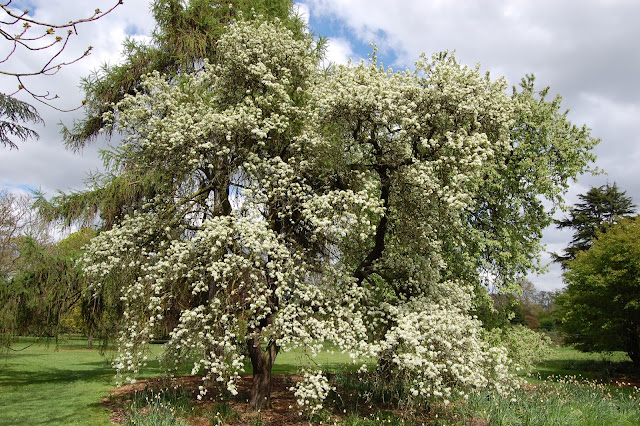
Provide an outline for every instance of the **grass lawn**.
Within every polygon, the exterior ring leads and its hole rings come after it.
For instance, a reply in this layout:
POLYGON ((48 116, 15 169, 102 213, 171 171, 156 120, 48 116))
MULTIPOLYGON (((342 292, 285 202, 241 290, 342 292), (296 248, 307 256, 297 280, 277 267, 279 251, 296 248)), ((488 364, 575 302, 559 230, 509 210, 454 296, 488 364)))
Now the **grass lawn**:
MULTIPOLYGON (((111 351, 101 355, 97 349, 85 349, 86 340, 62 340, 57 347, 54 341, 47 343, 42 341, 36 342, 30 339, 21 339, 12 346, 16 349, 0 355, 0 424, 23 424, 27 425, 50 424, 91 424, 98 425, 109 424, 108 414, 99 402, 115 384, 114 371, 110 365, 111 351)), ((149 369, 148 373, 153 374, 153 369, 149 369)))
MULTIPOLYGON (((570 348, 555 348, 551 357, 535 369, 529 381, 536 386, 528 385, 516 395, 517 402, 487 392, 476 394, 466 403, 455 403, 443 416, 442 424, 466 424, 470 418, 485 424, 592 424, 597 425, 620 424, 640 424, 640 407, 637 390, 616 388, 592 383, 581 384, 575 379, 566 380, 558 377, 579 375, 588 378, 617 377, 625 372, 628 364, 625 354, 584 354, 570 348)), ((109 415, 100 401, 115 385, 114 370, 109 366, 113 352, 108 351, 103 355, 96 349, 85 349, 86 341, 78 339, 62 340, 56 348, 55 342, 47 343, 24 339, 14 345, 15 351, 0 355, 0 425, 78 424, 93 425, 109 425, 109 415)), ((355 369, 349 357, 336 351, 327 350, 313 360, 324 371, 341 371, 355 369)), ((280 352, 273 370, 274 375, 296 373, 300 365, 304 363, 306 355, 298 351, 280 352)), ((159 375, 158 360, 151 362, 141 376, 149 377, 159 375)), ((152 353, 159 354, 162 346, 153 344, 152 353)), ((355 419, 351 424, 371 424, 355 419)))
POLYGON ((549 376, 581 376, 585 378, 607 381, 613 377, 623 377, 629 374, 634 374, 631 361, 625 352, 587 353, 582 352, 570 347, 562 347, 558 346, 553 348, 552 354, 543 362, 538 365, 534 371, 535 375, 544 379, 549 376))
MULTIPOLYGON (((114 371, 110 365, 112 350, 102 355, 97 349, 86 349, 86 340, 80 339, 61 340, 57 347, 54 341, 48 342, 36 342, 25 338, 16 342, 12 351, 0 355, 0 425, 78 424, 95 425, 109 425, 109 417, 105 407, 99 403, 115 385, 114 371)), ((273 374, 294 373, 303 362, 305 355, 298 351, 280 352, 273 370, 273 374)), ((350 358, 338 352, 325 351, 317 356, 314 361, 323 369, 337 371, 350 362, 350 358)), ((149 362, 149 366, 142 373, 141 377, 150 377, 160 374, 158 360, 149 362)), ((161 345, 152 345, 152 352, 158 355, 161 351, 161 345)))
POLYGON ((0 424, 97 424, 108 424, 108 415, 100 404, 100 400, 114 384, 113 373, 108 360, 96 350, 82 349, 86 342, 74 341, 63 342, 56 348, 55 342, 49 344, 22 339, 12 347, 19 350, 0 355, 0 424))
POLYGON ((610 379, 630 377, 637 384, 638 373, 633 371, 629 358, 623 352, 605 353, 584 353, 569 347, 554 347, 551 355, 528 374, 526 384, 513 395, 504 397, 488 392, 480 392, 472 395, 468 403, 458 408, 458 413, 461 418, 475 418, 492 425, 599 425, 603 426, 616 425, 640 425, 640 390, 631 386, 624 387, 607 385, 610 379))

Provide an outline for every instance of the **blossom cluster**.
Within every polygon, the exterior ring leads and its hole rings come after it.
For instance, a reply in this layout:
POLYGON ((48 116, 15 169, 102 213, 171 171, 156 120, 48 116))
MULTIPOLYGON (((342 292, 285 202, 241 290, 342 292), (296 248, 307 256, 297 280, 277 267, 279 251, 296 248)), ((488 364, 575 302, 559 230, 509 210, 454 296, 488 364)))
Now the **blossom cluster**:
POLYGON ((329 382, 325 375, 320 372, 305 371, 302 380, 298 381, 295 386, 290 388, 294 393, 300 414, 305 414, 310 416, 321 410, 323 406, 323 402, 327 397, 331 391, 336 389, 328 383, 329 382))
MULTIPOLYGON (((391 327, 380 344, 380 357, 387 357, 387 369, 384 373, 389 381, 395 382, 407 392, 401 397, 407 402, 412 402, 439 399, 446 403, 455 396, 465 396, 474 389, 491 387, 504 394, 512 390, 517 383, 510 369, 510 362, 505 348, 489 345, 483 338, 482 323, 469 315, 468 310, 471 299, 468 292, 454 290, 451 295, 441 298, 417 298, 399 306, 388 306, 389 315, 393 317, 395 325, 391 327)), ((455 289, 464 288, 464 285, 456 284, 455 289)))

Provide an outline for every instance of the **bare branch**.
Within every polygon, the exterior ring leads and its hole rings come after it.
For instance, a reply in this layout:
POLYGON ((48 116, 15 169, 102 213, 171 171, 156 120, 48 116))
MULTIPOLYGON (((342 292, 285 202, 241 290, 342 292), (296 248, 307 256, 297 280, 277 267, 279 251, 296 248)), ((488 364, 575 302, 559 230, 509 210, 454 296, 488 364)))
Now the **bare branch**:
POLYGON ((23 80, 24 77, 30 77, 40 75, 56 75, 63 67, 71 65, 89 56, 93 48, 89 46, 81 55, 74 59, 66 61, 60 61, 60 56, 67 47, 70 37, 77 34, 77 25, 97 20, 110 13, 123 3, 123 0, 115 0, 115 4, 105 12, 97 8, 91 16, 70 21, 66 23, 49 23, 30 18, 28 9, 19 13, 10 8, 12 0, 0 4, 0 9, 8 16, 0 22, 0 37, 13 44, 12 48, 5 58, 0 59, 0 65, 6 65, 13 55, 20 50, 32 52, 43 52, 58 46, 54 52, 47 56, 44 64, 36 70, 8 70, 0 69, 0 74, 16 78, 18 82, 18 88, 10 97, 21 91, 25 91, 36 100, 60 111, 66 112, 79 109, 82 105, 67 110, 56 107, 49 102, 57 99, 59 95, 53 95, 49 92, 42 94, 28 89, 23 80), (20 31, 12 36, 10 28, 21 25, 20 31), (66 34, 62 36, 56 35, 56 30, 67 29, 66 34), (28 32, 42 30, 42 33, 30 36, 28 32), (41 43, 44 39, 47 42, 41 43))

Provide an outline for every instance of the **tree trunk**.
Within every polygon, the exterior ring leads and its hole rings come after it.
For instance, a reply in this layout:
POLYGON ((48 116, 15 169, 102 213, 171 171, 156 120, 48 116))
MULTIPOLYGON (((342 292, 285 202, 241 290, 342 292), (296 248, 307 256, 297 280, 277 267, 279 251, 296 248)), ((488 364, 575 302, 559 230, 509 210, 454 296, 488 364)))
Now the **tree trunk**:
POLYGON ((631 359, 635 368, 640 370, 640 327, 635 326, 631 326, 629 329, 628 347, 627 354, 631 359))
POLYGON ((93 347, 93 337, 92 333, 89 333, 87 337, 87 344, 86 348, 88 349, 92 349, 93 347))
POLYGON ((251 392, 250 405, 251 409, 256 411, 271 407, 270 394, 271 386, 271 371, 280 347, 273 341, 269 342, 265 351, 263 353, 259 336, 256 336, 247 340, 247 345, 253 369, 253 380, 251 392))

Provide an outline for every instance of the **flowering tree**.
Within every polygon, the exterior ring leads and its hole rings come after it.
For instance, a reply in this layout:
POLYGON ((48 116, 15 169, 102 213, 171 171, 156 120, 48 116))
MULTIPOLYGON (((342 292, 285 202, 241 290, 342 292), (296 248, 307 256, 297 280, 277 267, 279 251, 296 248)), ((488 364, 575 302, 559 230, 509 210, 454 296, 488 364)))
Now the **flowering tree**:
MULTIPOLYGON (((191 358, 196 373, 203 367, 207 383, 219 383, 235 394, 235 381, 247 353, 253 367, 252 408, 259 409, 269 404, 270 372, 280 348, 304 347, 314 352, 322 341, 330 341, 355 358, 377 356, 385 374, 407 377, 419 373, 409 387, 410 396, 447 398, 455 387, 504 386, 507 379, 504 351, 481 343, 478 321, 469 318, 471 283, 480 282, 479 258, 506 277, 523 268, 538 241, 528 235, 503 247, 497 242, 520 212, 523 227, 535 231, 542 221, 528 221, 521 204, 511 207, 496 194, 500 183, 517 179, 525 165, 511 166, 514 154, 548 152, 549 177, 532 176, 511 199, 523 200, 548 184, 550 197, 559 197, 557 187, 586 166, 592 141, 585 130, 574 130, 552 104, 536 98, 530 84, 510 97, 503 79, 494 81, 445 54, 419 60, 413 73, 385 71, 374 61, 322 71, 312 42, 273 22, 234 22, 215 46, 219 56, 197 73, 171 78, 154 72, 143 79, 140 92, 125 97, 104 119, 127 138, 105 156, 110 172, 97 181, 99 189, 136 181, 142 189, 140 206, 93 240, 83 260, 96 288, 119 285, 125 307, 117 369, 134 374, 144 362, 143 347, 153 337, 157 324, 171 311, 181 315, 166 347, 167 360, 177 364, 191 358), (524 257, 487 258, 492 252, 527 247, 524 257), (502 210, 501 223, 481 216, 502 210), (557 152, 567 154, 562 167, 554 168, 557 152), (537 146, 533 134, 545 136, 537 146)), ((305 374, 316 386, 300 385, 296 391, 301 400, 327 395, 327 385, 318 374, 305 374)))

